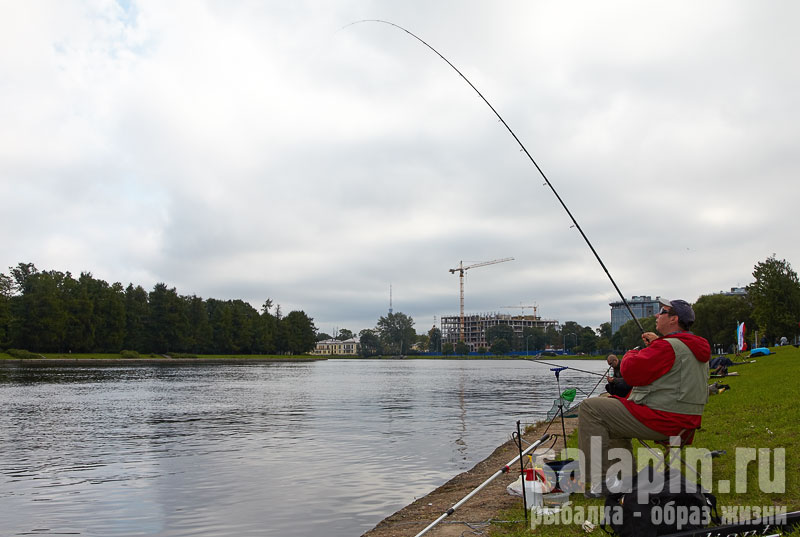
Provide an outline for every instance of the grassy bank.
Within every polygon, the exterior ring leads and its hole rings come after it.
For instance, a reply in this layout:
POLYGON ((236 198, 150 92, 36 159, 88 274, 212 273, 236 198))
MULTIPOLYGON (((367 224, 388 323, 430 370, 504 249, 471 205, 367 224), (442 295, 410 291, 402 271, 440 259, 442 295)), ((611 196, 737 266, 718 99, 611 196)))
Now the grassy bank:
MULTIPOLYGON (((796 396, 796 379, 800 377, 800 348, 782 347, 773 355, 758 358, 756 363, 730 368, 740 375, 711 380, 729 385, 731 389, 710 397, 704 413, 702 429, 697 432, 693 446, 711 451, 725 450, 726 454, 714 459, 705 459, 705 465, 712 465, 711 491, 717 498, 721 514, 730 514, 735 506, 785 506, 789 512, 800 509, 800 455, 795 448, 797 444, 796 433, 800 410, 796 396), (746 454, 745 449, 766 449, 770 457, 769 472, 762 472, 760 477, 766 486, 760 486, 758 463, 740 464, 740 481, 747 487, 737 492, 737 447, 739 456, 746 454), (781 492, 774 492, 770 483, 776 477, 774 459, 777 448, 785 448, 785 489, 781 492), (725 482, 729 483, 730 492, 725 492, 725 482)), ((518 536, 527 535, 552 536, 587 535, 578 524, 540 526, 534 530, 526 529, 523 522, 524 514, 521 506, 517 509, 497 514, 497 519, 513 522, 494 523, 490 534, 494 536, 518 536)), ((570 496, 575 508, 582 506, 584 512, 588 512, 590 506, 603 507, 603 499, 588 500, 578 493, 570 496)), ((577 447, 577 439, 574 433, 568 442, 571 447, 577 447)), ((691 471, 686 471, 689 478, 695 477, 691 471)), ((774 481, 780 489, 781 478, 774 481)))

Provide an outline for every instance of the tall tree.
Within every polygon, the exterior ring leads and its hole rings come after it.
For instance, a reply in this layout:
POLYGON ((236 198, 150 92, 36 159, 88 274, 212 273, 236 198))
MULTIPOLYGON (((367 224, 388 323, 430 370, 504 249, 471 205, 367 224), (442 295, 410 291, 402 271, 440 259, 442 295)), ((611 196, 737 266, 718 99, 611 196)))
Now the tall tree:
POLYGON ((90 294, 92 283, 92 277, 90 273, 83 272, 77 280, 73 279, 68 272, 62 283, 62 296, 67 312, 67 322, 64 346, 71 351, 82 352, 91 352, 95 350, 95 333, 96 329, 93 297, 90 294))
POLYGON ((523 336, 520 350, 532 351, 537 350, 543 350, 546 346, 546 337, 544 329, 537 327, 525 327, 523 330, 523 336))
POLYGON ((147 334, 147 328, 149 325, 149 307, 147 291, 140 286, 134 287, 131 282, 125 289, 125 337, 123 343, 123 348, 140 352, 150 352, 149 338, 147 334))
POLYGON ((312 318, 308 317, 303 311, 291 311, 286 317, 281 320, 281 324, 285 327, 287 346, 287 351, 292 354, 301 354, 309 352, 315 348, 316 342, 315 334, 316 330, 312 318))
POLYGON ((355 335, 351 330, 347 329, 339 329, 338 334, 334 338, 340 341, 345 341, 349 339, 351 339, 356 336, 355 335))
POLYGON ((209 315, 206 302, 200 297, 194 295, 180 297, 185 303, 189 327, 189 333, 186 343, 186 347, 189 352, 196 353, 201 353, 208 352, 211 348, 213 344, 213 333, 211 325, 209 321, 209 315))
MULTIPOLYGON (((619 328, 619 330, 613 335, 611 343, 616 351, 621 352, 629 350, 637 347, 641 347, 643 343, 640 330, 634 320, 629 320, 619 328)), ((655 332, 655 317, 650 316, 639 319, 645 331, 655 332)))
POLYGON ((514 350, 515 346, 515 336, 513 328, 507 324, 498 324, 487 328, 485 333, 486 341, 491 347, 497 339, 504 339, 510 350, 514 350))
POLYGON ((739 322, 745 322, 749 330, 755 329, 751 317, 752 308, 747 297, 716 294, 700 296, 693 307, 697 319, 690 329, 696 334, 705 338, 713 345, 719 344, 727 348, 737 342, 737 334, 736 330, 739 322))
POLYGON ((429 339, 428 344, 428 348, 429 352, 440 352, 442 343, 442 334, 440 329, 434 326, 429 330, 428 335, 429 339))
POLYGON ((381 316, 378 321, 376 328, 385 347, 392 353, 403 355, 408 353, 416 339, 416 333, 414 329, 414 322, 411 317, 401 312, 389 313, 386 317, 381 316))
POLYGON ((21 282, 20 290, 21 296, 12 303, 12 344, 17 347, 42 352, 56 352, 68 350, 65 346, 68 316, 63 295, 64 282, 70 275, 55 271, 28 273, 24 278, 16 280, 21 282))
POLYGON ((367 357, 380 355, 383 352, 380 338, 376 330, 370 329, 364 329, 359 333, 360 345, 360 353, 362 357, 367 357))
POLYGON ((10 340, 11 304, 13 294, 14 284, 13 280, 10 276, 0 273, 0 348, 5 348, 9 346, 10 340))
POLYGON ((756 281, 747 287, 747 293, 753 305, 753 317, 769 339, 774 340, 782 336, 795 335, 798 331, 798 321, 800 321, 800 283, 797 275, 786 260, 777 260, 774 254, 765 261, 757 263, 754 268, 753 275, 756 281))
POLYGON ((184 308, 185 304, 179 297, 175 288, 169 288, 163 283, 158 283, 150 293, 149 298, 150 314, 148 331, 150 336, 150 345, 153 351, 162 354, 171 351, 184 351, 188 333, 188 319, 184 308))

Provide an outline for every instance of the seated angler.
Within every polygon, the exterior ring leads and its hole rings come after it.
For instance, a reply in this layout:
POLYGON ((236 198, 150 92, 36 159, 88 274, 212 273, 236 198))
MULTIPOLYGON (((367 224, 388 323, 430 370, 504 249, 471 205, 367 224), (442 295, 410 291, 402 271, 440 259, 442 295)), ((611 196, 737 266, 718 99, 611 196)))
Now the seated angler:
POLYGON ((578 426, 579 432, 579 447, 585 459, 586 466, 584 474, 592 485, 586 496, 595 497, 605 494, 616 480, 606 474, 613 461, 609 459, 609 449, 622 448, 631 453, 631 438, 637 438, 661 441, 699 427, 708 394, 709 361, 712 354, 708 341, 688 331, 696 318, 692 307, 684 300, 660 300, 662 307, 656 315, 656 329, 662 336, 649 331, 641 335, 646 348, 629 351, 621 360, 621 375, 632 388, 629 397, 597 397, 584 400, 580 405, 578 426), (600 465, 592 463, 593 457, 600 465))
POLYGON ((613 374, 612 376, 607 376, 607 380, 608 382, 605 387, 606 390, 609 394, 621 397, 627 397, 631 390, 631 387, 624 380, 621 374, 621 362, 617 356, 611 353, 607 358, 608 365, 612 368, 613 374))

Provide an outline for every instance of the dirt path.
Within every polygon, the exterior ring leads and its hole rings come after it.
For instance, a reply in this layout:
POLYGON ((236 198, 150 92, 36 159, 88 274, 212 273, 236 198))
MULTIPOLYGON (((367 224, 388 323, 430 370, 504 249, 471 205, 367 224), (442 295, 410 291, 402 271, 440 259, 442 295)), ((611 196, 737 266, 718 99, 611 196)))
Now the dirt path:
MULTIPOLYGON (((468 471, 458 475, 437 489, 383 520, 374 528, 363 535, 363 537, 413 537, 477 487, 518 454, 518 446, 510 439, 498 448, 487 458, 468 471)), ((473 528, 486 525, 489 520, 497 518, 501 510, 522 505, 522 499, 508 494, 505 488, 518 477, 518 462, 512 471, 497 478, 437 526, 426 534, 435 537, 455 537, 469 534, 473 528)), ((540 438, 548 425, 544 424, 523 436, 525 440, 530 443, 540 438)), ((567 436, 576 428, 577 418, 565 419, 567 436)), ((558 448, 562 447, 560 423, 554 423, 548 432, 559 435, 558 448)), ((548 446, 553 442, 550 440, 544 444, 548 446)))

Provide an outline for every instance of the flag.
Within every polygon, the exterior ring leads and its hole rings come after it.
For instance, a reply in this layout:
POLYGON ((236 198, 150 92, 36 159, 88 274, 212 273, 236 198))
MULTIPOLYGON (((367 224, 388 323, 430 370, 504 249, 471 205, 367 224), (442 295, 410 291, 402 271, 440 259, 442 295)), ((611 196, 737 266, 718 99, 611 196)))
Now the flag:
POLYGON ((743 351, 746 349, 745 344, 746 346, 745 339, 745 324, 746 323, 742 322, 737 325, 737 347, 739 351, 743 351))

